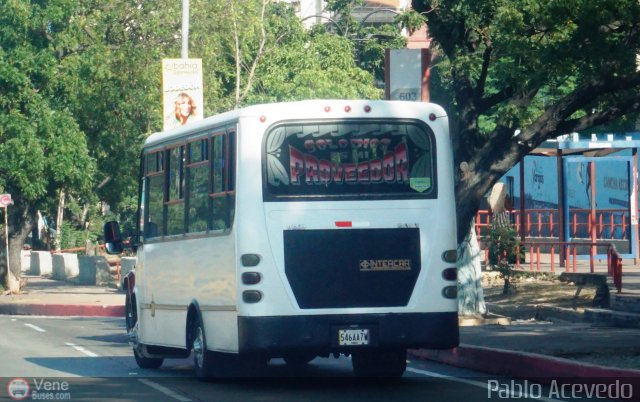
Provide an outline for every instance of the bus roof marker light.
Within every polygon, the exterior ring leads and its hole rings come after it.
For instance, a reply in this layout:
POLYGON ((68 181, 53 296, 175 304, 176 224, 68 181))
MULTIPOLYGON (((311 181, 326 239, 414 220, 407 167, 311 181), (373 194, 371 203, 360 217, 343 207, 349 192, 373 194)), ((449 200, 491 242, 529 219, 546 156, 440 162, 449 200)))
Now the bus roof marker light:
POLYGON ((369 105, 365 105, 364 108, 365 113, 367 113, 371 112, 371 106, 369 105))
POLYGON ((331 107, 329 106, 325 106, 324 109, 324 111, 328 113, 329 112, 331 111, 331 107))
POLYGON ((346 107, 345 105, 344 111, 348 113, 351 111, 351 108, 348 104, 346 107))
POLYGON ((430 113, 428 117, 430 121, 434 121, 438 118, 437 117, 434 113, 430 113))
POLYGON ((262 115, 259 119, 261 123, 267 122, 266 121, 266 116, 262 115))
POLYGON ((243 254, 241 257, 241 262, 244 267, 252 267, 256 266, 260 263, 261 259, 260 255, 254 254, 243 254))

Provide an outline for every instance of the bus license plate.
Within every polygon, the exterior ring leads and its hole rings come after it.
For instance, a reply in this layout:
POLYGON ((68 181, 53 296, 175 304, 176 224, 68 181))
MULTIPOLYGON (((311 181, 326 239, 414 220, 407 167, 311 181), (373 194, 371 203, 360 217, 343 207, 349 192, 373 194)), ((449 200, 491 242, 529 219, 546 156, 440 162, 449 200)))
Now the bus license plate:
POLYGON ((365 345, 369 345, 370 338, 369 329, 339 329, 338 334, 339 346, 365 345))

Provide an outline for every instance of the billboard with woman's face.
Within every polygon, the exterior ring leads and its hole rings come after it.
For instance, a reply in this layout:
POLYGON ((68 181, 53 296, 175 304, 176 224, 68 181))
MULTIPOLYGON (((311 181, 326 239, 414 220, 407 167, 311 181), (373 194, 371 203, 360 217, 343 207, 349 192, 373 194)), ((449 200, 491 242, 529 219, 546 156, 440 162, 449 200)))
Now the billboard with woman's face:
POLYGON ((163 111, 164 127, 164 131, 185 125, 190 122, 203 119, 203 96, 202 73, 202 64, 201 59, 163 59, 163 101, 164 107, 163 111))

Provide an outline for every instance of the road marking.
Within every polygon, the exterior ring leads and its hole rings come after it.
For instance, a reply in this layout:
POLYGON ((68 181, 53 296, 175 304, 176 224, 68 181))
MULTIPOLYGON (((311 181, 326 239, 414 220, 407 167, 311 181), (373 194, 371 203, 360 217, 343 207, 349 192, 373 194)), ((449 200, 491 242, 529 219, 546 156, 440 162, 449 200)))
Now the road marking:
POLYGON ((191 402, 192 400, 184 396, 180 395, 168 388, 156 383, 146 379, 139 379, 139 381, 156 390, 168 396, 181 402, 191 402))
POLYGON ((29 323, 25 323, 24 325, 35 330, 39 332, 45 332, 47 331, 35 325, 29 323))
POLYGON ((84 347, 76 345, 72 343, 65 343, 65 345, 69 346, 75 349, 76 350, 81 352, 85 354, 90 357, 98 357, 99 355, 84 348, 84 347))
MULTIPOLYGON (((406 371, 431 377, 449 380, 466 384, 482 388, 488 391, 488 382, 484 382, 459 378, 425 370, 407 367, 406 371)), ((551 398, 547 398, 542 396, 538 397, 537 396, 533 399, 548 402, 563 402, 563 401, 551 398)), ((523 397, 518 395, 514 395, 512 390, 512 397, 523 397)))

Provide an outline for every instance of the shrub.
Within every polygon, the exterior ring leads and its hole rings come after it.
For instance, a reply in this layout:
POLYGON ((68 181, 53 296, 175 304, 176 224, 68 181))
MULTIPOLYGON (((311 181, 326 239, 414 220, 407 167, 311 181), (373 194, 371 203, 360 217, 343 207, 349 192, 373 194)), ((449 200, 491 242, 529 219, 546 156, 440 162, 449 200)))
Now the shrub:
POLYGON ((504 280, 503 294, 507 294, 511 290, 515 290, 515 286, 518 273, 515 269, 516 257, 520 254, 520 261, 523 261, 524 251, 521 246, 520 241, 514 228, 509 225, 492 225, 489 232, 489 262, 492 269, 500 273, 500 278, 504 280))

